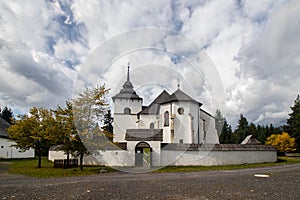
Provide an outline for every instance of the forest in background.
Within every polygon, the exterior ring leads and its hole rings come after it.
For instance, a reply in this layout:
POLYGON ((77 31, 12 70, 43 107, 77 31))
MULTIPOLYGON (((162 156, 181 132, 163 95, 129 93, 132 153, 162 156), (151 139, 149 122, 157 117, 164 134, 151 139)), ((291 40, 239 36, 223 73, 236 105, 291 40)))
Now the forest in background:
MULTIPOLYGON (((216 128, 219 136, 220 144, 239 144, 249 135, 251 135, 264 145, 268 138, 272 135, 278 135, 284 133, 282 132, 288 133, 289 136, 295 138, 297 152, 300 152, 300 98, 299 94, 294 101, 294 105, 289 108, 291 108, 291 112, 285 124, 277 127, 272 124, 266 125, 261 125, 248 122, 247 118, 241 113, 236 127, 233 131, 231 126, 227 120, 218 109, 216 112, 215 116, 216 128)), ((13 113, 11 109, 7 105, 1 109, 0 107, 0 116, 9 123, 11 124, 15 121, 13 113)), ((104 118, 104 123, 109 128, 108 132, 112 133, 113 131, 112 122, 114 122, 109 109, 107 114, 104 118)), ((110 136, 109 140, 112 140, 112 136, 110 136)))
POLYGON ((237 126, 233 131, 231 126, 226 119, 218 109, 216 112, 215 117, 217 130, 220 137, 220 144, 239 144, 249 135, 251 135, 264 145, 266 140, 272 135, 282 134, 284 132, 288 133, 291 137, 295 138, 296 148, 299 153, 300 151, 300 96, 298 95, 294 102, 294 105, 290 107, 291 111, 285 125, 280 126, 276 127, 272 124, 268 125, 256 125, 253 123, 249 123, 246 117, 242 113, 240 115, 237 126))

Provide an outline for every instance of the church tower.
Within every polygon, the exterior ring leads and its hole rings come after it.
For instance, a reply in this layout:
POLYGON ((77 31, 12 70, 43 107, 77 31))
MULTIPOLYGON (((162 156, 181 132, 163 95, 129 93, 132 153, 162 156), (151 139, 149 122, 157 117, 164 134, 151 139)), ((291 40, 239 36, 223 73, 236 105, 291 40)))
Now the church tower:
POLYGON ((130 80, 130 72, 129 70, 130 68, 128 63, 127 76, 127 78, 121 89, 119 93, 112 97, 114 106, 114 142, 125 142, 125 135, 126 129, 135 128, 136 128, 137 115, 142 109, 142 105, 143 99, 137 95, 130 80))

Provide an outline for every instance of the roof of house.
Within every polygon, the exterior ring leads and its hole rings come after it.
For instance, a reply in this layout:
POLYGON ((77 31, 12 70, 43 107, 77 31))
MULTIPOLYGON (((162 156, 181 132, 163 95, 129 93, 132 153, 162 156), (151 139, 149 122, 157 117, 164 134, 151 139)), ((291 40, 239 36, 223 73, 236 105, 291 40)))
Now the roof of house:
POLYGON ((252 135, 248 135, 242 142, 241 144, 261 144, 261 142, 260 142, 252 135))
POLYGON ((140 114, 158 114, 159 112, 160 105, 159 103, 166 100, 170 97, 170 94, 164 90, 163 90, 159 96, 148 106, 143 107, 142 112, 141 110, 140 114))
POLYGON ((166 100, 160 102, 160 104, 162 104, 172 102, 191 102, 198 103, 201 107, 202 103, 199 102, 192 98, 188 95, 178 88, 173 94, 168 97, 170 98, 164 99, 166 100))
POLYGON ((9 136, 6 130, 6 129, 10 127, 10 124, 2 118, 0 116, 0 137, 8 138, 9 136))
POLYGON ((130 141, 163 141, 163 130, 161 129, 127 129, 126 132, 125 140, 130 141))

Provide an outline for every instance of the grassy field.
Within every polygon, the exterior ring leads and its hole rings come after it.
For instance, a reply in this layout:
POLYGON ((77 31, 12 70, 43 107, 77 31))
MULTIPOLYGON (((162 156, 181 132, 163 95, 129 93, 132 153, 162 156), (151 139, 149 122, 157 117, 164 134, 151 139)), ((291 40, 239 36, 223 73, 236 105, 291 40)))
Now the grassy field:
POLYGON ((84 166, 82 171, 81 169, 80 171, 80 167, 65 169, 61 168, 56 168, 52 167, 54 166, 53 162, 47 160, 47 158, 43 158, 42 161, 42 168, 37 168, 37 159, 25 159, 7 160, 5 160, 13 163, 9 166, 9 173, 16 174, 26 175, 32 177, 45 178, 60 177, 81 176, 90 175, 99 173, 100 169, 104 169, 108 172, 116 171, 111 168, 103 166, 84 166))
MULTIPOLYGON (((82 176, 95 174, 99 174, 100 169, 104 169, 108 172, 113 172, 117 171, 109 167, 101 166, 84 166, 82 172, 79 167, 66 169, 56 168, 53 167, 53 162, 47 160, 47 158, 43 158, 42 163, 42 168, 37 168, 37 159, 26 159, 4 160, 0 160, 0 162, 10 162, 9 168, 9 172, 13 174, 17 174, 26 175, 31 177, 46 178, 59 177, 82 176)), ((174 167, 168 166, 155 171, 159 173, 164 172, 184 172, 216 170, 230 170, 250 168, 265 167, 283 165, 291 164, 300 163, 300 159, 292 157, 278 157, 278 161, 275 163, 246 164, 240 165, 211 166, 186 166, 174 167)))

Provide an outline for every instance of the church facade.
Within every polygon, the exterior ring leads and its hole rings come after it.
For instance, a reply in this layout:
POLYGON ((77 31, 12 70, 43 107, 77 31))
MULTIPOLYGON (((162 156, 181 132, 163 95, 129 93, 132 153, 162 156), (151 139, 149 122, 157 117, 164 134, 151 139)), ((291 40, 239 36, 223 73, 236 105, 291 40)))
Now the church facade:
POLYGON ((127 150, 132 154, 135 159, 135 165, 161 165, 161 152, 164 146, 171 144, 218 144, 219 142, 214 119, 210 114, 201 109, 202 104, 189 96, 178 88, 174 93, 170 94, 164 90, 147 106, 143 106, 143 99, 136 92, 130 80, 129 67, 128 65, 127 77, 120 92, 113 97, 114 115, 114 142, 121 144, 126 144, 127 150))
POLYGON ((215 126, 215 119, 208 113, 201 109, 202 104, 191 97, 178 88, 174 93, 170 94, 164 90, 147 106, 143 106, 143 99, 136 92, 130 80, 129 66, 128 65, 127 78, 120 92, 113 97, 114 109, 114 142, 122 144, 126 144, 128 151, 135 155, 135 165, 161 165, 160 158, 162 148, 170 144, 219 144, 218 135, 215 126), (144 160, 142 158, 152 157, 144 160))
MULTIPOLYGON (((278 159, 276 151, 272 146, 259 144, 219 144, 219 137, 216 130, 214 117, 207 112, 201 109, 202 104, 191 97, 179 88, 170 95, 167 91, 163 91, 147 106, 143 106, 143 99, 136 92, 130 80, 129 68, 128 66, 127 77, 120 92, 116 94, 112 97, 113 103, 114 125, 114 143, 104 141, 105 145, 84 158, 84 164, 100 164, 108 166, 121 167, 130 167, 130 169, 135 169, 165 166, 193 166, 201 165, 205 166, 220 165, 229 165, 251 163, 274 162, 278 159)), ((49 151, 49 160, 60 159, 65 158, 64 151, 49 151)))
POLYGON ((215 121, 213 116, 201 109, 201 103, 195 100, 178 88, 174 93, 170 94, 164 90, 159 94, 157 98, 152 101, 149 106, 143 106, 143 98, 139 97, 133 89, 133 85, 130 81, 129 72, 129 67, 128 70, 127 79, 120 92, 113 97, 114 109, 114 142, 127 142, 127 139, 134 139, 130 136, 147 139, 151 135, 159 136, 160 142, 164 143, 213 144, 218 144, 219 142, 217 132, 215 126, 215 121))
POLYGON ((163 91, 147 106, 143 106, 143 99, 136 92, 130 80, 129 66, 128 65, 127 77, 120 92, 112 97, 114 110, 114 144, 118 144, 118 148, 112 148, 104 150, 99 150, 95 157, 103 164, 111 166, 141 166, 145 167, 162 166, 211 165, 220 165, 249 163, 272 162, 277 161, 276 152, 273 146, 248 144, 219 144, 219 139, 215 124, 215 118, 210 114, 201 108, 202 104, 188 95, 179 88, 170 95, 167 91, 163 91))

